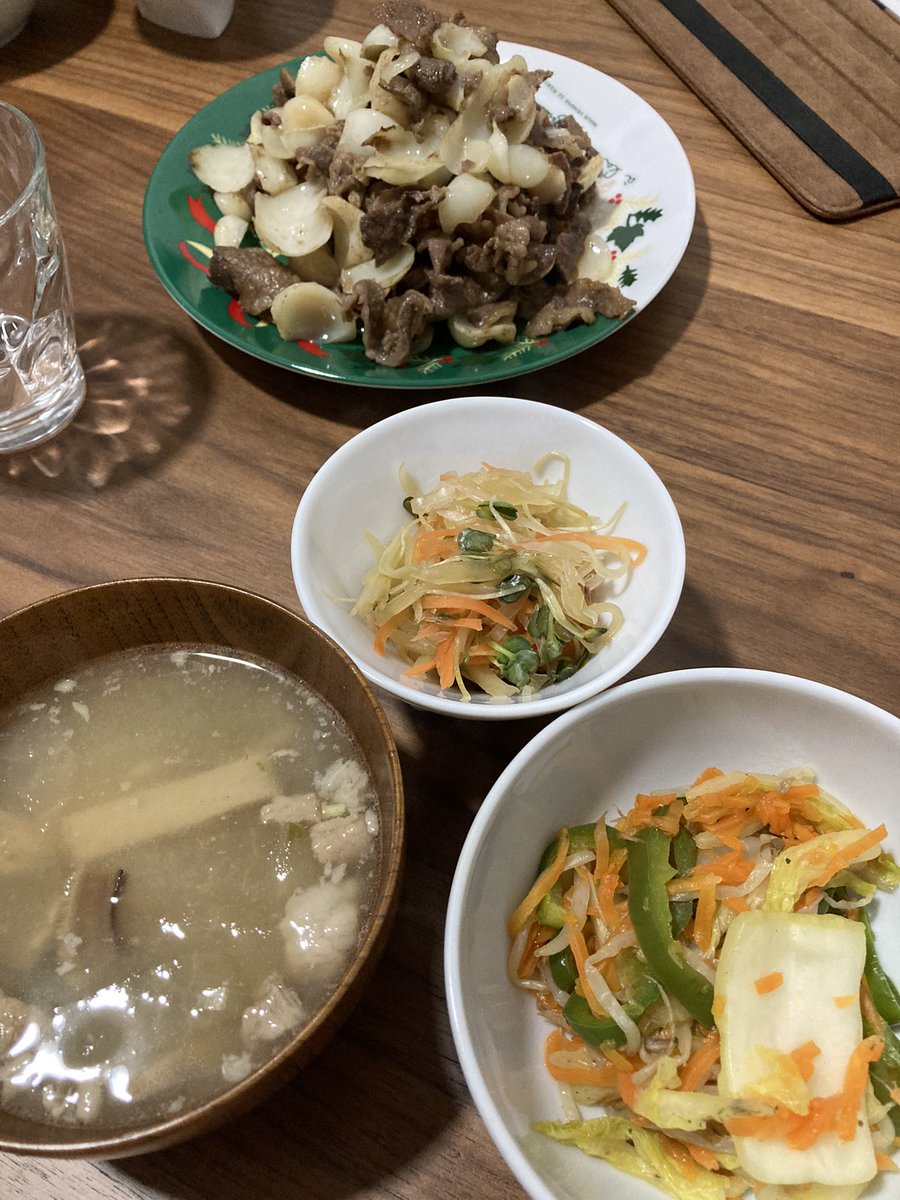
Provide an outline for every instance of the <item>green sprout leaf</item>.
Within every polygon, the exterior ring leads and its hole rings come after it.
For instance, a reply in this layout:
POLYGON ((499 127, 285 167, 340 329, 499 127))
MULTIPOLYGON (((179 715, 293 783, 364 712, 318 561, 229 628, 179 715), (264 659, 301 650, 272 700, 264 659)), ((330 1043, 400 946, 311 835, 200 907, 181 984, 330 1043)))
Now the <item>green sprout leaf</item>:
POLYGON ((481 556, 490 554, 495 540, 492 534, 483 531, 470 528, 462 529, 457 538, 457 543, 461 553, 468 555, 481 556))
POLYGON ((512 603, 518 600, 527 593, 532 583, 531 577, 516 571, 502 580, 498 586, 499 598, 502 603, 512 603))
POLYGON ((520 635, 511 635, 496 647, 496 664, 501 677, 520 690, 529 684, 540 662, 538 654, 527 639, 520 635))
POLYGON ((476 515, 481 518, 486 519, 495 519, 495 515, 498 514, 508 520, 513 520, 517 519, 518 511, 516 507, 506 502, 496 500, 491 502, 479 504, 476 509, 476 515))

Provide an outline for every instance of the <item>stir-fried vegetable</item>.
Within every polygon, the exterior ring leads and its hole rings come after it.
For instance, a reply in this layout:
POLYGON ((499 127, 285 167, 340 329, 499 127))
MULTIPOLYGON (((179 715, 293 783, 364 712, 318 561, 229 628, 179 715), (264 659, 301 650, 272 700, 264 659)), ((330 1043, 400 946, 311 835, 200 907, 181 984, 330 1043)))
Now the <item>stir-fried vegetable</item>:
POLYGON ((571 676, 610 641, 624 619, 611 594, 626 584, 632 570, 647 554, 642 543, 610 534, 622 508, 605 525, 567 499, 568 459, 553 453, 534 468, 539 475, 548 459, 564 463, 564 474, 557 482, 537 482, 526 472, 486 466, 467 474, 446 473, 432 492, 408 495, 402 505, 413 518, 386 546, 377 546, 378 561, 365 577, 363 589, 352 610, 375 628, 375 649, 382 654, 389 648, 408 663, 407 677, 436 676, 442 690, 456 686, 465 700, 470 698, 469 684, 494 697, 526 695, 571 676))
POLYGON ((554 1027, 547 1040, 544 1063, 559 1087, 564 1120, 539 1123, 537 1130, 601 1158, 683 1200, 738 1196, 752 1186, 764 1200, 854 1200, 878 1171, 896 1169, 888 1155, 900 1125, 900 1041, 890 1026, 900 1021, 900 995, 878 958, 867 909, 878 889, 894 889, 900 882, 898 865, 881 848, 885 827, 869 830, 805 771, 774 776, 709 769, 684 791, 639 795, 625 816, 561 830, 543 850, 535 881, 509 921, 511 979, 534 994, 539 1010, 554 1027), (584 1117, 582 1106, 602 1105, 607 1115, 584 1117))

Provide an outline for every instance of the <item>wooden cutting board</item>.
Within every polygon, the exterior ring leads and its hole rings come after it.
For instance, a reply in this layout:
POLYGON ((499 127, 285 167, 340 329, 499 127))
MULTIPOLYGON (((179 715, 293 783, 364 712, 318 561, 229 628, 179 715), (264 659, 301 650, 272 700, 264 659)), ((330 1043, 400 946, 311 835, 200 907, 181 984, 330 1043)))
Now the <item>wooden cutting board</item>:
POLYGON ((862 216, 900 203, 900 19, 872 0, 609 0, 613 7, 625 18, 787 190, 816 217, 834 220, 862 216))

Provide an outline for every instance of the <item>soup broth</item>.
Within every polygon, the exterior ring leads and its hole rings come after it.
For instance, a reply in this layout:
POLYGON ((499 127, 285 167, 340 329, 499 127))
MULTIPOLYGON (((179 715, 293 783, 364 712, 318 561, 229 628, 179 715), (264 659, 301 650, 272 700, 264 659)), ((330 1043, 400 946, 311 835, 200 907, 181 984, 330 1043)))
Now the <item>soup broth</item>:
POLYGON ((308 686, 263 660, 198 647, 140 650, 101 660, 32 694, 0 719, 0 1091, 3 1107, 26 1117, 116 1126, 173 1115, 210 1098, 261 1065, 307 1021, 331 994, 365 932, 379 851, 377 807, 363 757, 339 715, 308 686))

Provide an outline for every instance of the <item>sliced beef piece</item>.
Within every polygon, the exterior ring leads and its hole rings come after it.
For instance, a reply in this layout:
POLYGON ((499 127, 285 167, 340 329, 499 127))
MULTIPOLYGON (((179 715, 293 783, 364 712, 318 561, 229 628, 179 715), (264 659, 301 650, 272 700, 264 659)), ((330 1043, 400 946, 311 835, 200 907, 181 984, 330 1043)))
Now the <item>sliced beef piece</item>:
POLYGON ((419 233, 435 223, 433 214, 445 193, 445 188, 435 186, 427 190, 419 190, 407 187, 391 187, 377 194, 360 221, 360 233, 364 244, 372 250, 377 264, 384 262, 406 242, 412 243, 419 233))
POLYGON ((428 255, 432 272, 437 275, 447 273, 454 251, 461 243, 458 238, 456 242, 446 235, 434 235, 426 239, 422 247, 428 255))
POLYGON ((323 175, 328 176, 330 171, 344 125, 343 120, 328 126, 316 142, 311 146, 298 149, 294 155, 298 166, 313 166, 323 175))
POLYGON ((375 22, 384 24, 400 38, 410 42, 422 54, 427 54, 431 48, 431 38, 435 30, 444 22, 445 18, 439 13, 426 8, 414 0, 388 0, 375 8, 375 22))
POLYGON ((286 287, 298 282, 298 277, 264 250, 255 248, 234 248, 216 247, 210 260, 209 278, 214 285, 222 288, 237 298, 244 312, 254 317, 267 312, 278 293, 286 287))
POLYGON ((289 99, 295 95, 295 79, 286 68, 282 68, 280 74, 279 81, 273 88, 272 97, 273 105, 277 107, 282 105, 289 99))
POLYGON ((591 325, 598 314, 610 318, 624 317, 634 306, 634 301, 624 296, 616 287, 590 280, 579 279, 554 294, 526 324, 525 334, 530 337, 543 337, 570 326, 578 320, 591 325))
POLYGON ((472 29, 486 47, 485 60, 495 64, 499 62, 499 54, 497 50, 498 37, 497 33, 487 27, 474 24, 468 21, 462 12, 458 12, 452 19, 452 23, 472 29))
POLYGON ((432 304, 421 292, 407 291, 401 296, 387 300, 380 286, 372 280, 364 280, 354 286, 354 295, 358 304, 363 327, 363 339, 366 355, 380 364, 393 367, 403 366, 409 358, 412 346, 429 325, 432 313, 432 304))
POLYGON ((495 232, 481 244, 470 244, 463 247, 456 256, 459 263, 474 275, 476 279, 496 295, 498 282, 516 286, 540 279, 552 269, 555 259, 555 246, 534 241, 530 219, 507 217, 496 225, 495 232))
POLYGON ((466 313, 483 304, 488 298, 484 290, 475 279, 468 276, 445 274, 435 274, 430 277, 427 292, 433 306, 433 319, 444 320, 451 316, 461 313, 466 313))
POLYGON ((367 178, 364 159, 345 148, 338 146, 333 153, 328 170, 327 194, 348 198, 353 203, 359 203, 366 190, 367 178))
POLYGON ((568 282, 572 282, 575 277, 577 266, 584 248, 585 239, 590 231, 590 222, 584 214, 576 214, 563 228, 555 240, 556 250, 556 264, 563 278, 568 282))
POLYGON ((406 123, 408 127, 414 128, 420 124, 426 113, 428 102, 427 98, 411 80, 402 73, 381 84, 386 91, 401 100, 406 110, 406 123))
POLYGON ((457 71, 452 62, 423 55, 407 70, 406 74, 420 91, 439 100, 444 100, 457 79, 457 71))

